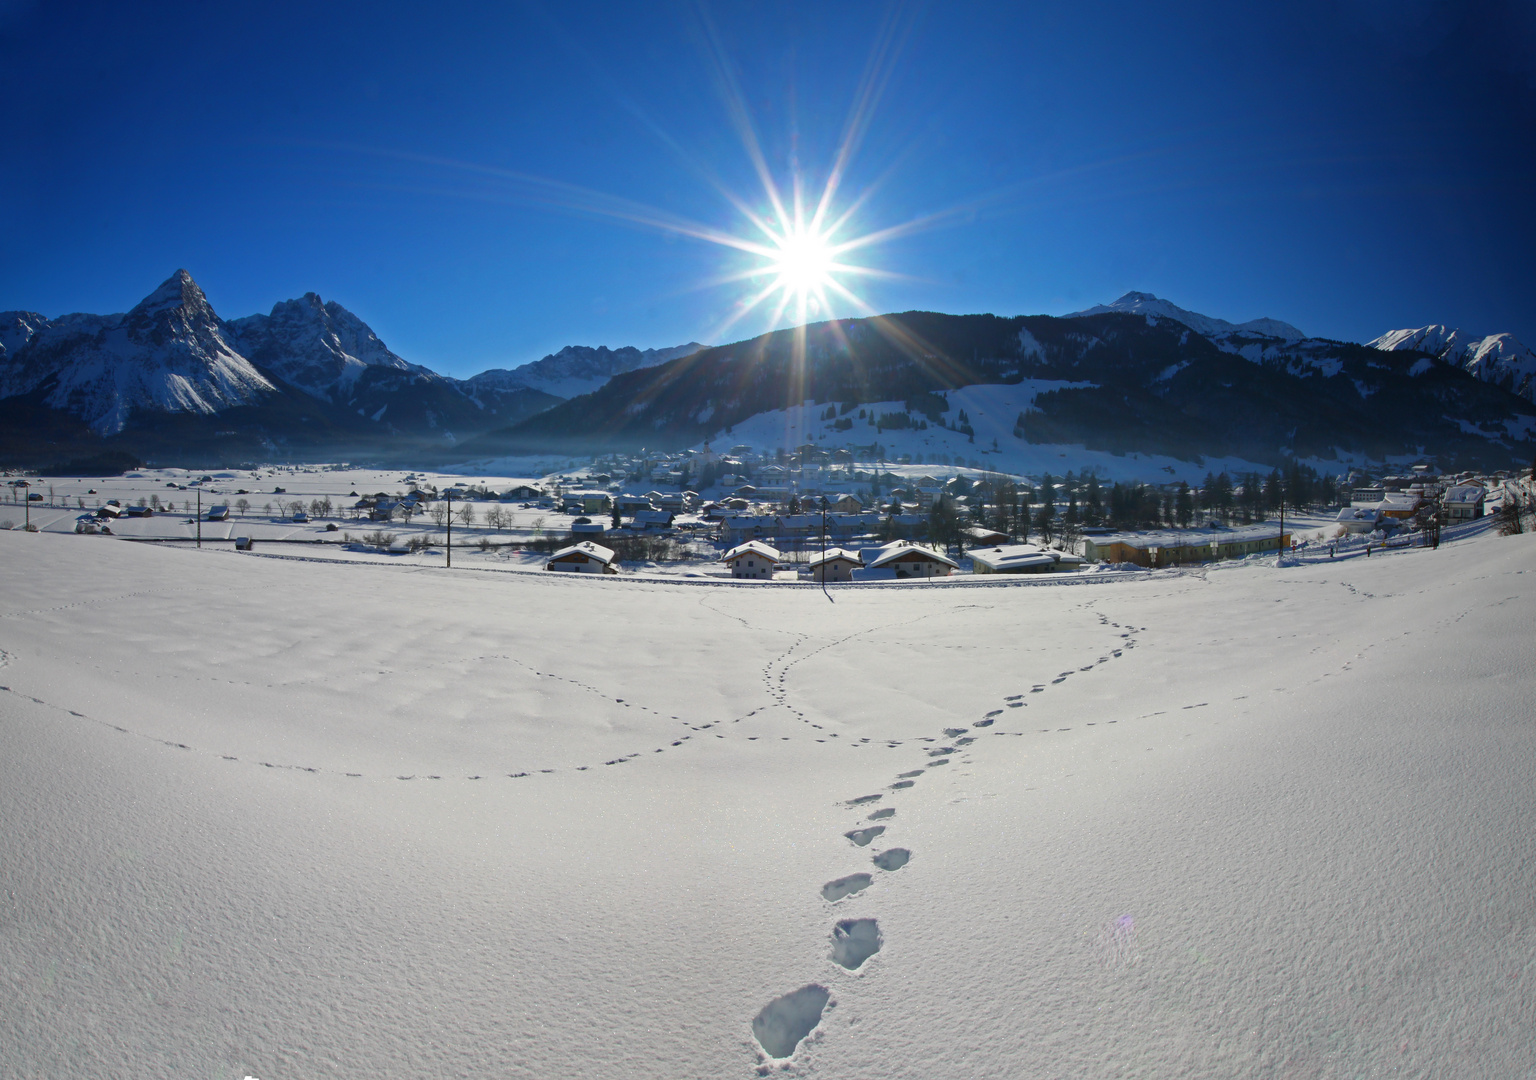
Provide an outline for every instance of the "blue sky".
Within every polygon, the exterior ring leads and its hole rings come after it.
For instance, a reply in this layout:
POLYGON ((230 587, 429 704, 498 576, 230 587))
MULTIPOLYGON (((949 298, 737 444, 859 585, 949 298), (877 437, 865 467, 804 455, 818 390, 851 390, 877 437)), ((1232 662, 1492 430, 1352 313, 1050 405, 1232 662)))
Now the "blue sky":
MULTIPOLYGON (((687 222, 739 237, 753 228, 716 185, 763 213, 768 205, 732 114, 747 116, 776 182, 821 189, 863 90, 880 90, 835 204, 863 199, 844 236, 910 226, 855 258, 896 276, 848 282, 871 309, 1060 314, 1141 289, 1219 318, 1281 317, 1314 334, 1363 341, 1387 329, 1439 321, 1536 342, 1531 245, 1536 238, 1536 9, 1531 5, 1359 0, 1276 5, 1042 4, 491 4, 448 10, 416 4, 82 4, 0 0, 0 112, 8 138, 0 166, 0 306, 46 313, 124 311, 180 266, 191 270, 223 317, 245 316, 312 289, 358 313, 398 354, 456 376, 526 362, 567 344, 662 346, 745 337, 767 328, 768 306, 721 328, 761 281, 712 282, 758 263, 739 251, 626 218, 687 222)), ((839 298, 829 314, 859 313, 839 298)))

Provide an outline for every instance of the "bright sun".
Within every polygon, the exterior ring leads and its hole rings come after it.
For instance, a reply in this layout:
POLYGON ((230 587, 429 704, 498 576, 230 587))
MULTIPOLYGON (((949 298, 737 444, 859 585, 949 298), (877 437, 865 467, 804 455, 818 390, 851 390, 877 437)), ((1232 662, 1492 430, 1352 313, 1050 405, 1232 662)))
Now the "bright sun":
POLYGON ((833 270, 838 269, 833 246, 826 236, 802 228, 794 230, 778 240, 778 249, 769 256, 771 269, 777 276, 777 285, 787 293, 802 298, 819 294, 831 283, 833 270))

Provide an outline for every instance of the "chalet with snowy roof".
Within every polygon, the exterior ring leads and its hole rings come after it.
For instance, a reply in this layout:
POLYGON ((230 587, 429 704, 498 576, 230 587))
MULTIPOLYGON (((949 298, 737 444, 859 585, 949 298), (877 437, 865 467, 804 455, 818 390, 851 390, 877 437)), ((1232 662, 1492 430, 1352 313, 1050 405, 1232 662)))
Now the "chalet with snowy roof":
POLYGON ((1339 509, 1334 521, 1349 534, 1361 534, 1373 532, 1377 527, 1380 515, 1375 505, 1367 507, 1350 506, 1339 509))
POLYGON ((889 546, 868 565, 872 569, 892 569, 897 578, 924 578, 950 575, 959 565, 947 556, 924 547, 909 543, 899 542, 889 546))
POLYGON ((505 501, 533 501, 543 496, 543 490, 537 486, 524 484, 515 486, 507 491, 502 497, 505 501))
POLYGON ((1400 492, 1388 492, 1379 505, 1382 516, 1401 520, 1409 518, 1420 509, 1424 501, 1421 495, 1407 491, 1400 492))
POLYGON ((808 563, 813 579, 819 582, 846 582, 852 580, 852 572, 863 567, 862 557, 859 552, 833 547, 812 557, 808 563))
POLYGON ((647 510, 638 512, 634 515, 633 524, 635 528, 653 532, 666 530, 671 528, 673 524, 674 514, 668 511, 660 510, 647 510))
POLYGON ((966 528, 964 532, 970 543, 980 547, 993 547, 1006 544, 1010 538, 1006 534, 983 526, 972 526, 966 528))
POLYGON ((759 541, 749 541, 729 550, 722 557, 722 561, 731 571, 732 578, 771 580, 775 568, 781 557, 780 553, 772 547, 759 541))
POLYGON ((863 509, 863 503, 857 496, 851 493, 845 493, 838 496, 831 504, 831 509, 843 514, 859 514, 863 509))
POLYGON ((1453 522, 1481 518, 1484 513, 1486 490, 1479 484, 1459 484, 1448 489, 1443 496, 1442 502, 1449 520, 1453 522))
POLYGON ((590 541, 582 541, 555 552, 546 563, 545 570, 583 573, 618 574, 614 551, 590 541))

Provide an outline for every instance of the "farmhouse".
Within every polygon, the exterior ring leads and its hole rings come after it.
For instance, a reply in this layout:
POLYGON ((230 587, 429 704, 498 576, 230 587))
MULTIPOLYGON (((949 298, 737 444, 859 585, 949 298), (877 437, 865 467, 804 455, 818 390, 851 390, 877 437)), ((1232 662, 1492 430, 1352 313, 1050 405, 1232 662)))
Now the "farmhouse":
POLYGON ((781 556, 777 550, 759 541, 748 541, 726 552, 721 560, 731 569, 732 577, 749 579, 770 580, 781 556))
POLYGON ((889 546, 869 564, 871 569, 893 569, 897 578, 947 576, 959 567, 955 561, 935 551, 909 543, 899 542, 889 546))
POLYGON ((809 565, 813 579, 820 582, 852 581, 852 570, 862 568, 863 562, 860 553, 839 548, 831 548, 810 558, 809 565))
POLYGON ((549 558, 545 569, 551 571, 609 574, 618 574, 618 569, 614 559, 615 551, 589 541, 583 541, 557 551, 549 558))

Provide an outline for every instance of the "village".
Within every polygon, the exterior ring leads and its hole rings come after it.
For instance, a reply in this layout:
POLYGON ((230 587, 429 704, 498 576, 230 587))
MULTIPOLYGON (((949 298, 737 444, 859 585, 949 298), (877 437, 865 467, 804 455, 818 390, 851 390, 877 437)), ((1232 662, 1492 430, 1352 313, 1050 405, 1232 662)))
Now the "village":
POLYGON ((1281 470, 1207 474, 1199 484, 1110 481, 1089 470, 1025 477, 954 465, 856 460, 851 451, 808 446, 767 452, 740 443, 719 454, 706 445, 699 451, 602 456, 587 463, 522 461, 524 475, 466 476, 328 466, 282 466, 230 471, 146 470, 112 478, 8 477, 0 527, 73 532, 149 542, 229 543, 241 550, 292 551, 295 544, 328 545, 338 556, 407 558, 571 573, 673 575, 765 582, 856 583, 978 575, 1057 574, 1132 568, 1154 569, 1282 554, 1349 558, 1404 546, 1436 546, 1442 530, 1498 514, 1517 529, 1535 494, 1529 474, 1440 473, 1431 462, 1324 474, 1300 463, 1281 470))

